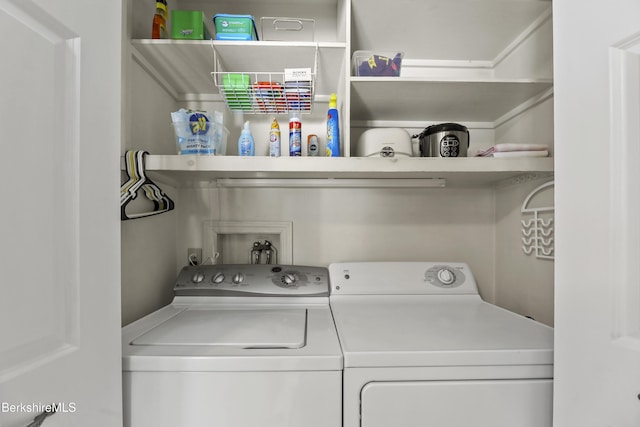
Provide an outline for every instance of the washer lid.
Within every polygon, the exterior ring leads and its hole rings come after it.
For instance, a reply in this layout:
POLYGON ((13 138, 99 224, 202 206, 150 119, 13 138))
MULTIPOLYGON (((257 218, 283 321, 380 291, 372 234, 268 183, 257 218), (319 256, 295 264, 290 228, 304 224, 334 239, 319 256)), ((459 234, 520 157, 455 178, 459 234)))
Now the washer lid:
POLYGON ((131 345, 164 346, 225 346, 245 348, 272 348, 287 349, 301 348, 305 346, 307 315, 307 309, 233 309, 227 310, 200 308, 192 307, 182 311, 134 339, 131 345))

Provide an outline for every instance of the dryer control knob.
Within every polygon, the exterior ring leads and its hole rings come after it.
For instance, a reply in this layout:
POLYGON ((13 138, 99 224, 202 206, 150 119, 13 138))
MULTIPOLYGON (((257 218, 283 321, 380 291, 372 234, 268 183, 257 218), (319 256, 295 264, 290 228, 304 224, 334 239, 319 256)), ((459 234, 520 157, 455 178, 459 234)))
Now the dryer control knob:
POLYGON ((225 278, 224 274, 221 272, 217 272, 212 279, 212 282, 216 284, 219 284, 223 282, 225 278))
POLYGON ((195 273, 192 279, 192 282, 198 284, 196 283, 200 283, 204 280, 205 276, 203 272, 199 271, 195 273))
POLYGON ((450 285, 454 283, 456 279, 455 274, 450 270, 446 268, 441 268, 437 273, 438 280, 443 284, 446 285, 450 285))
POLYGON ((241 284, 244 280, 245 276, 241 273, 236 273, 232 278, 232 282, 235 284, 241 284))

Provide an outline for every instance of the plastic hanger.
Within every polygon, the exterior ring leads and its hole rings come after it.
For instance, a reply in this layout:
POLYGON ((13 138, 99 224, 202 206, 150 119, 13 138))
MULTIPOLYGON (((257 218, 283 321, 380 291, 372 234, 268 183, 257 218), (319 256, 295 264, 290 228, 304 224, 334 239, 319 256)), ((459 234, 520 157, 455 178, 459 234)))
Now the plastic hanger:
POLYGON ((144 157, 148 152, 141 150, 134 150, 125 152, 126 172, 128 176, 128 180, 121 186, 120 194, 121 208, 121 220, 135 219, 167 212, 174 209, 175 204, 154 182, 145 175, 145 168, 144 157), (130 201, 136 198, 139 190, 142 190, 147 198, 153 202, 154 206, 153 211, 128 215, 126 212, 126 207, 130 201))

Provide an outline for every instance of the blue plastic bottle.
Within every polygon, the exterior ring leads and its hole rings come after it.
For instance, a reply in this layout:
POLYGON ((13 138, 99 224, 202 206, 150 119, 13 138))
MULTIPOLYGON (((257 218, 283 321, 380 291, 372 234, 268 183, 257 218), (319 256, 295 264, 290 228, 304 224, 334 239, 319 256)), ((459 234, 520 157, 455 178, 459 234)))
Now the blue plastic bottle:
POLYGON ((249 121, 246 121, 238 141, 238 152, 239 156, 255 156, 255 143, 249 127, 249 121))
POLYGON ((327 115, 327 125, 326 148, 326 157, 340 157, 340 143, 339 120, 337 105, 337 97, 335 93, 332 93, 330 97, 329 108, 327 115))

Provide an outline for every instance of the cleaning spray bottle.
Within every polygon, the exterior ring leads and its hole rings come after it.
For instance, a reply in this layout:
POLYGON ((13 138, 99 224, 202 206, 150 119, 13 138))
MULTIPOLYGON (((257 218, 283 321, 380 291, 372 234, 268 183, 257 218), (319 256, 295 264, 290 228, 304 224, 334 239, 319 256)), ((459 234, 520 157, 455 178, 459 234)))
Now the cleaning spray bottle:
POLYGON ((251 122, 246 121, 238 141, 238 152, 239 156, 255 156, 255 143, 249 126, 251 122))
POLYGON ((337 97, 335 93, 332 93, 330 97, 329 108, 327 115, 327 124, 326 147, 326 157, 340 157, 340 143, 339 122, 339 118, 337 106, 337 97))
POLYGON ((301 156, 302 125, 297 112, 291 112, 289 123, 289 149, 291 157, 301 156))
POLYGON ((269 134, 269 156, 274 157, 279 157, 281 154, 281 134, 278 121, 274 117, 269 134))

